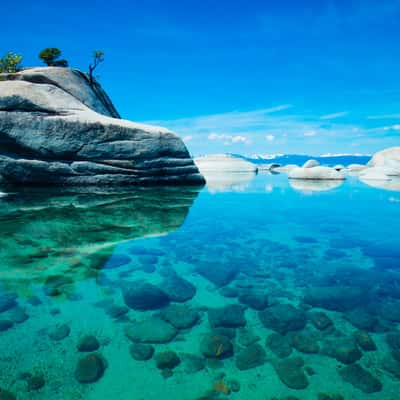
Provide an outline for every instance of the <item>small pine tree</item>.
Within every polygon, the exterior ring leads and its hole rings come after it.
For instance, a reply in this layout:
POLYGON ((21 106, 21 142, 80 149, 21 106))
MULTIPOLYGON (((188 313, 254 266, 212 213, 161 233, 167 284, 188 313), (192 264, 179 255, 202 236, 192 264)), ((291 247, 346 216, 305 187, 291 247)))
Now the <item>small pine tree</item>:
POLYGON ((89 65, 89 76, 90 84, 93 85, 93 73, 94 71, 100 63, 104 61, 104 57, 103 57, 105 53, 102 51, 94 51, 93 54, 93 63, 89 65))
POLYGON ((0 59, 0 73, 13 73, 17 72, 20 68, 19 64, 20 64, 24 56, 9 52, 7 54, 0 59))
POLYGON ((68 67, 68 61, 64 59, 59 59, 61 55, 61 50, 57 48, 46 48, 39 53, 39 57, 43 62, 49 66, 64 67, 68 67))

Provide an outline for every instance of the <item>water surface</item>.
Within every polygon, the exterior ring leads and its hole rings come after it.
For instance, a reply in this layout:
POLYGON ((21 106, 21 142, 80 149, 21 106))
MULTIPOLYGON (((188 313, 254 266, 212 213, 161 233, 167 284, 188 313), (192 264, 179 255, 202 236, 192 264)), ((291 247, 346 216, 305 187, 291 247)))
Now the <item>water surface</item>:
POLYGON ((0 387, 20 399, 109 399, 134 400, 177 399, 188 400, 211 399, 398 399, 400 383, 400 193, 371 187, 351 178, 341 185, 289 184, 285 175, 261 175, 224 179, 202 189, 83 189, 64 192, 32 189, 14 192, 0 198, 1 263, 0 270, 0 387), (87 335, 95 336, 97 343, 86 339, 87 335))

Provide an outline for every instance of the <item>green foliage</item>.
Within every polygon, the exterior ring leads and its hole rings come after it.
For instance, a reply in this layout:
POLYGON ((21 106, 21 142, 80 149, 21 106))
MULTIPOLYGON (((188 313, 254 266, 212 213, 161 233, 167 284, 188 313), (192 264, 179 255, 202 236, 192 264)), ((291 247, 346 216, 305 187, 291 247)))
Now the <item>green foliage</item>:
POLYGON ((64 59, 59 59, 61 55, 61 50, 57 48, 45 48, 39 53, 39 57, 43 62, 49 66, 63 67, 67 67, 68 65, 68 61, 64 59))
POLYGON ((17 72, 20 68, 19 65, 21 62, 24 56, 9 52, 7 54, 0 59, 0 73, 13 73, 17 72))
POLYGON ((104 61, 104 57, 103 57, 105 53, 102 51, 97 50, 93 52, 93 63, 89 65, 89 74, 90 84, 93 84, 93 73, 94 71, 100 63, 104 61))

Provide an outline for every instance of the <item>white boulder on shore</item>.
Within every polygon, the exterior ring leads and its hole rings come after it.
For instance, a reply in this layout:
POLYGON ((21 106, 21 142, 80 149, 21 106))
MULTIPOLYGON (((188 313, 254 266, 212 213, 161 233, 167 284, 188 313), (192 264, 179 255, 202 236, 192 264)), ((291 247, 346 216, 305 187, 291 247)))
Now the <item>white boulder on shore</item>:
POLYGON ((258 171, 257 166, 241 158, 232 156, 227 154, 214 154, 195 158, 194 161, 201 174, 205 177, 208 189, 212 192, 216 192, 234 190, 242 190, 256 175, 258 171))
POLYGON ((317 166, 313 167, 306 167, 308 168, 300 167, 292 169, 289 173, 289 178, 292 179, 315 180, 343 180, 345 179, 344 175, 340 172, 332 168, 323 166, 317 166))
POLYGON ((304 163, 302 168, 312 168, 316 167, 320 165, 318 161, 313 159, 309 159, 311 160, 308 160, 304 163))

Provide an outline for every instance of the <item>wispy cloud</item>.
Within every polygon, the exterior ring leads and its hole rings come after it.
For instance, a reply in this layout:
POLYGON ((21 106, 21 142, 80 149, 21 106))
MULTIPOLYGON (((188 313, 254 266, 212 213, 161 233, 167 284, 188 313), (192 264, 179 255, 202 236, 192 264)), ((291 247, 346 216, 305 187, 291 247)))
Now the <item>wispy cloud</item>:
POLYGON ((330 120, 340 118, 349 115, 349 112, 338 112, 336 113, 335 113, 324 115, 319 118, 322 120, 330 120))
POLYGON ((269 135, 266 135, 266 140, 270 142, 274 141, 275 140, 275 136, 271 134, 267 134, 269 135))
POLYGON ((318 115, 310 114, 295 113, 295 108, 290 105, 278 105, 280 106, 249 111, 237 111, 170 120, 146 121, 153 124, 165 126, 181 135, 186 142, 190 141, 190 149, 197 154, 222 151, 224 146, 230 146, 230 151, 244 152, 253 151, 264 152, 288 151, 284 149, 296 149, 290 151, 343 151, 351 145, 356 146, 363 143, 370 145, 375 142, 381 146, 383 137, 389 143, 400 131, 400 125, 389 125, 378 128, 365 125, 353 124, 349 122, 344 123, 335 118, 323 119, 318 115))
POLYGON ((222 141, 224 145, 229 145, 237 143, 251 144, 251 140, 248 137, 240 135, 219 134, 215 133, 212 133, 208 135, 208 139, 211 140, 215 140, 222 141))

